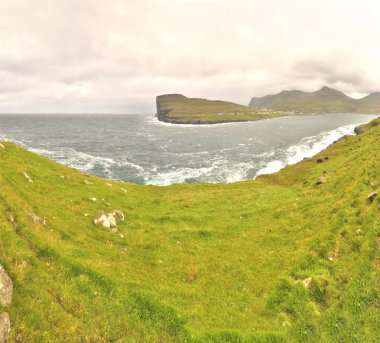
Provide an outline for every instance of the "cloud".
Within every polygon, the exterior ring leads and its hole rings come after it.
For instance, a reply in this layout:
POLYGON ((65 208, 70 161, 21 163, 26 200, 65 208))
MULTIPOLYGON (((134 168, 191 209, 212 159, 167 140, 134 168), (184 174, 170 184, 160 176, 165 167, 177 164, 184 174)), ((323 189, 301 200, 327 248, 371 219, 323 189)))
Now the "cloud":
POLYGON ((380 33, 377 21, 380 8, 376 1, 312 0, 306 2, 301 0, 126 0, 105 1, 100 0, 1 0, 0 8, 0 112, 88 112, 155 113, 155 95, 176 92, 191 96, 224 99, 246 104, 251 97, 296 88, 312 91, 325 85, 337 87, 349 93, 365 93, 380 89, 380 49, 376 43, 380 33))

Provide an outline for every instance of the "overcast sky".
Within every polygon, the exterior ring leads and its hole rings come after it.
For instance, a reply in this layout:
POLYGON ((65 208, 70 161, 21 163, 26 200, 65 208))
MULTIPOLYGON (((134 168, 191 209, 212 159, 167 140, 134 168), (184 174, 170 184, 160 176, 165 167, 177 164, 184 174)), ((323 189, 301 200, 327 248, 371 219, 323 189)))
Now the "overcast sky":
POLYGON ((313 91, 324 85, 335 87, 356 97, 380 89, 380 2, 373 0, 130 0, 0 0, 0 112, 127 113, 155 113, 155 95, 167 93, 181 93, 187 96, 227 100, 247 104, 252 96, 259 96, 287 89, 298 89, 313 91))

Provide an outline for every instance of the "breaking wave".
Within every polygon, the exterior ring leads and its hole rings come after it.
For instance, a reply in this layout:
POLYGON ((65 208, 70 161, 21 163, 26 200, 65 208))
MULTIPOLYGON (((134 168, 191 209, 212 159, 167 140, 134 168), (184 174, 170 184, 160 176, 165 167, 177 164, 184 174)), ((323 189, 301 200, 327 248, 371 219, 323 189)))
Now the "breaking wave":
POLYGON ((288 147, 283 154, 283 159, 270 161, 266 166, 258 171, 256 175, 270 174, 279 171, 287 165, 295 164, 301 161, 305 158, 309 158, 325 149, 330 145, 344 136, 349 135, 354 135, 354 128, 358 125, 352 124, 333 130, 321 133, 314 136, 303 138, 299 144, 288 147))
MULTIPOLYGON (((107 178, 133 182, 141 184, 165 186, 177 183, 228 183, 255 179, 258 175, 275 173, 287 165, 294 164, 323 150, 343 136, 354 134, 354 128, 359 124, 369 120, 374 117, 359 115, 338 115, 330 116, 286 117, 263 121, 244 123, 228 123, 217 125, 183 125, 163 123, 154 118, 137 116, 135 120, 112 117, 109 122, 110 131, 107 136, 104 132, 104 117, 97 128, 98 119, 91 123, 91 133, 86 120, 79 120, 73 124, 73 118, 62 123, 57 134, 47 134, 41 137, 41 129, 29 117, 20 123, 20 118, 14 119, 18 130, 1 132, 0 140, 8 140, 25 147, 36 153, 86 173, 107 178), (72 126, 81 128, 78 132, 67 138, 67 133, 72 132, 72 126), (28 131, 23 134, 22 127, 28 127, 28 131)), ((53 117, 46 132, 54 131, 58 127, 53 117)), ((6 129, 0 121, 0 130, 6 129)), ((47 123, 45 116, 42 120, 47 123)))

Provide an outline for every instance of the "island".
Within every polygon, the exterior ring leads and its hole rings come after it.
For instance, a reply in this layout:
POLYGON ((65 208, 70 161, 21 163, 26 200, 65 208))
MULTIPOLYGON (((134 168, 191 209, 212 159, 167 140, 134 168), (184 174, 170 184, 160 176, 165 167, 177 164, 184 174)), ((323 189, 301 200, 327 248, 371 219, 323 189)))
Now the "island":
POLYGON ((249 121, 277 117, 287 115, 281 111, 261 110, 253 107, 236 104, 231 102, 216 100, 210 100, 199 98, 189 98, 180 94, 165 94, 156 97, 157 113, 156 115, 159 121, 178 124, 213 124, 229 122, 236 122, 249 121))

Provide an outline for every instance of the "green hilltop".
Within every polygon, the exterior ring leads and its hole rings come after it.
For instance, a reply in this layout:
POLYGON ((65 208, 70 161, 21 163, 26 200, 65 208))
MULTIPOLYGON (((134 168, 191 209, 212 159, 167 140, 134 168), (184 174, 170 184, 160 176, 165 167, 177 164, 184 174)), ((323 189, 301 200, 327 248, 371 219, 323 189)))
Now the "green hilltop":
POLYGON ((0 262, 13 281, 14 286, 12 303, 6 307, 0 305, 0 313, 6 310, 10 314, 11 330, 8 341, 23 342, 320 342, 377 342, 380 335, 380 207, 379 196, 370 201, 367 196, 380 188, 380 118, 360 128, 361 135, 343 138, 313 158, 285 168, 276 174, 263 176, 255 180, 230 184, 182 184, 166 187, 142 186, 89 176, 32 153, 12 143, 1 143, 0 151, 0 262), (125 221, 119 223, 118 231, 93 225, 92 219, 98 212, 118 209, 124 213, 125 221))
POLYGON ((236 104, 231 102, 215 100, 214 101, 200 98, 188 98, 179 94, 158 95, 156 99, 157 111, 157 118, 162 121, 171 123, 186 124, 209 124, 227 122, 234 122, 256 120, 266 118, 270 118, 283 115, 274 111, 261 111, 252 107, 236 104))
POLYGON ((324 87, 315 92, 309 93, 297 90, 288 91, 286 90, 274 95, 269 95, 262 97, 255 97, 251 99, 249 106, 255 106, 255 108, 267 108, 276 111, 296 111, 306 113, 321 113, 338 112, 361 113, 380 113, 380 92, 373 93, 361 99, 354 99, 337 90, 328 87, 324 87))

